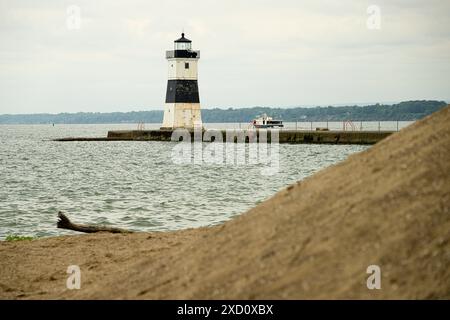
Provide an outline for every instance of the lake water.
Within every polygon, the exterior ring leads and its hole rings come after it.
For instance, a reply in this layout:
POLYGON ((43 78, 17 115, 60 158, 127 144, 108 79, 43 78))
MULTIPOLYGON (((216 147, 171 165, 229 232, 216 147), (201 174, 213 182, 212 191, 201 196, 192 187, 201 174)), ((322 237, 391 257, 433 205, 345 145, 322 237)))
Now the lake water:
POLYGON ((296 145, 280 144, 279 149, 279 172, 271 176, 261 175, 261 164, 228 165, 214 164, 175 164, 171 158, 175 143, 169 142, 56 142, 44 140, 72 136, 106 136, 107 130, 122 129, 136 129, 136 124, 115 125, 0 125, 0 240, 11 234, 38 236, 38 237, 74 233, 56 228, 57 211, 64 211, 74 222, 103 224, 143 231, 163 231, 217 224, 244 212, 288 185, 306 177, 321 169, 344 159, 350 154, 364 150, 368 146, 346 145, 296 145))

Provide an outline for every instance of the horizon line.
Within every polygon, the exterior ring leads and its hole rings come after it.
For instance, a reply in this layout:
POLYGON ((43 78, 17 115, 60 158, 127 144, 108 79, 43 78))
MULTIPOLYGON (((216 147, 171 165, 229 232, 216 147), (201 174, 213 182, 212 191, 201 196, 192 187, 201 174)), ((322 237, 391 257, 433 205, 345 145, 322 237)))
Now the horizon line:
MULTIPOLYGON (((449 104, 450 99, 416 99, 412 100, 391 101, 375 102, 349 103, 325 104, 309 105, 287 106, 246 106, 242 107, 230 106, 225 107, 221 106, 219 107, 201 108, 201 110, 212 110, 217 109, 221 110, 236 109, 267 108, 278 109, 310 108, 331 107, 351 107, 356 106, 361 107, 370 106, 378 104, 383 105, 393 105, 398 104, 403 102, 420 101, 442 101, 449 104)), ((156 109, 151 108, 144 110, 114 111, 84 111, 62 112, 55 113, 53 112, 20 113, 6 113, 0 114, 0 116, 6 116, 29 115, 50 115, 69 114, 86 113, 90 114, 101 113, 99 114, 118 113, 145 112, 157 111, 164 112, 164 107, 156 109)))

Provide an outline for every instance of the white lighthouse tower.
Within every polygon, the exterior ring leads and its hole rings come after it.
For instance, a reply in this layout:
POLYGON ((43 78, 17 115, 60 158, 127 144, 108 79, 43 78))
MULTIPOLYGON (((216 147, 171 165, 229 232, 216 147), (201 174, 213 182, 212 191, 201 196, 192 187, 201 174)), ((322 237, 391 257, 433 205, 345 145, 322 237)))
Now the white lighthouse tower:
POLYGON ((197 63, 200 57, 200 51, 193 51, 191 45, 191 40, 184 37, 184 33, 182 33, 180 38, 174 41, 174 50, 166 51, 166 58, 168 61, 168 80, 166 96, 163 123, 161 129, 166 129, 185 128, 190 129, 202 127, 199 94, 197 79, 197 63))

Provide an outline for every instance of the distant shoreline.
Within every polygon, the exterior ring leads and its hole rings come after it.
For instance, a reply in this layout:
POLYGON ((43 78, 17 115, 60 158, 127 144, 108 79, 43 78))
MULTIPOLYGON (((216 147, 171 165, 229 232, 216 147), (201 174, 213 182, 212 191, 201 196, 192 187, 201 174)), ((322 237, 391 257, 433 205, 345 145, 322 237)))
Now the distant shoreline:
MULTIPOLYGON (((425 100, 407 101, 390 105, 376 104, 364 106, 342 106, 277 108, 261 107, 217 109, 202 109, 202 119, 204 123, 242 123, 251 121, 255 117, 264 113, 287 122, 306 121, 344 121, 348 120, 357 121, 415 121, 441 109, 447 105, 446 101, 425 100)), ((114 112, 107 113, 89 112, 67 113, 51 114, 47 113, 33 114, 0 114, 0 124, 99 124, 142 123, 162 123, 163 110, 151 110, 149 111, 114 112)))

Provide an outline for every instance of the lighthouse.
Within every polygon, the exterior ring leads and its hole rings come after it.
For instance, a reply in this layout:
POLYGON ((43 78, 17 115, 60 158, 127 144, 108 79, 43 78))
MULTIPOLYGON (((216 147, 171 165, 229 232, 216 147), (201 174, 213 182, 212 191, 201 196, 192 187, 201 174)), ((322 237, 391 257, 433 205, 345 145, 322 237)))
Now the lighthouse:
POLYGON ((192 41, 186 38, 183 32, 180 38, 174 41, 174 50, 166 51, 166 58, 168 61, 168 80, 166 94, 163 123, 161 129, 167 129, 172 130, 178 128, 183 128, 192 129, 202 127, 200 104, 197 76, 197 64, 200 57, 200 51, 192 51, 192 41))

